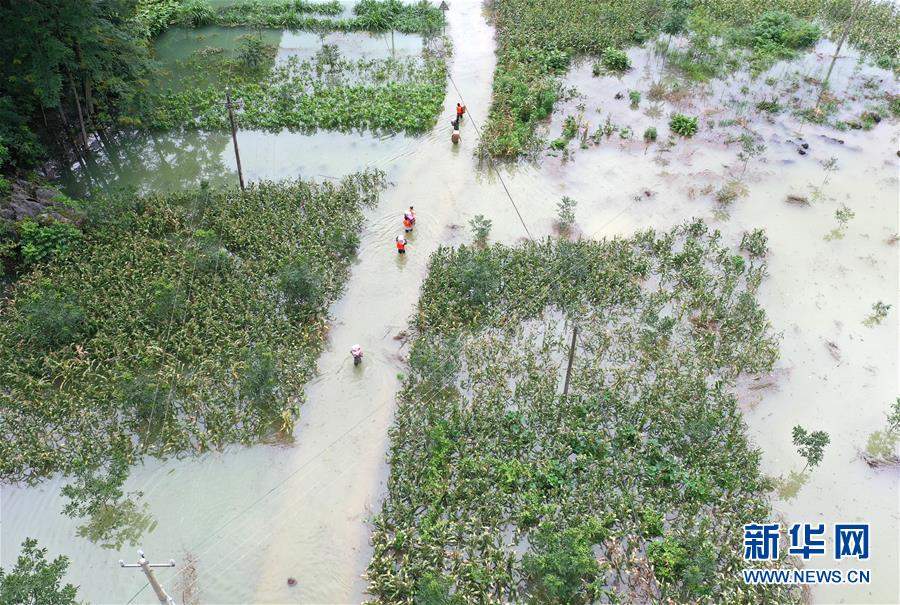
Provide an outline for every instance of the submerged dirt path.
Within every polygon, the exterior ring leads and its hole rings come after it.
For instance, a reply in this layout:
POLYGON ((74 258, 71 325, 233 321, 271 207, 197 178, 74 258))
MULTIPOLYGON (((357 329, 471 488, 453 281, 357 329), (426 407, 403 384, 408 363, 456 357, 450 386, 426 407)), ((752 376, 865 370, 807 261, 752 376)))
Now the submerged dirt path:
MULTIPOLYGON (((449 120, 458 98, 454 86, 449 82, 445 108, 433 132, 417 141, 417 148, 400 161, 404 165, 388 168, 394 183, 383 195, 375 217, 363 235, 360 255, 342 299, 331 308, 334 320, 327 348, 319 360, 320 376, 309 385, 286 467, 302 468, 302 478, 292 482, 291 491, 272 512, 267 529, 271 537, 258 548, 263 553, 254 601, 260 602, 356 603, 364 600, 365 582, 362 577, 371 555, 368 520, 383 496, 387 474, 388 431, 400 383, 396 375, 404 370, 401 343, 392 337, 402 330, 414 309, 429 255, 441 244, 455 243, 457 231, 447 225, 461 221, 459 215, 467 201, 485 186, 494 197, 498 184, 478 182, 474 154, 477 141, 471 120, 463 126, 461 145, 451 147, 449 120), (401 230, 400 219, 407 206, 414 205, 419 218, 405 258, 396 255, 392 240, 401 230), (363 365, 355 369, 350 362, 348 350, 357 341, 366 351, 363 365), (287 577, 297 578, 297 586, 287 586, 287 577)), ((450 65, 451 77, 469 105, 484 114, 489 103, 494 63, 493 29, 486 22, 480 2, 457 2, 448 13, 447 33, 453 38, 454 54, 450 65)))

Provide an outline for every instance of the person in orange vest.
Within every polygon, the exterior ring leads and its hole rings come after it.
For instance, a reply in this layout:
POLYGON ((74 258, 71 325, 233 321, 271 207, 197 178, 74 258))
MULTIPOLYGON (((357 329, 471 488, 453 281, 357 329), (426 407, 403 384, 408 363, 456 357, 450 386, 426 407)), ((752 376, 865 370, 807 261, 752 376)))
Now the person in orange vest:
POLYGON ((411 205, 408 212, 404 213, 403 221, 404 229, 405 233, 409 233, 413 230, 415 223, 416 219, 414 209, 411 205))
POLYGON ((406 250, 407 241, 404 236, 401 235, 396 237, 395 242, 396 240, 396 246, 398 254, 405 254, 406 250))
POLYGON ((462 105, 459 103, 457 103, 456 108, 457 123, 461 122, 463 115, 466 111, 466 107, 462 105))

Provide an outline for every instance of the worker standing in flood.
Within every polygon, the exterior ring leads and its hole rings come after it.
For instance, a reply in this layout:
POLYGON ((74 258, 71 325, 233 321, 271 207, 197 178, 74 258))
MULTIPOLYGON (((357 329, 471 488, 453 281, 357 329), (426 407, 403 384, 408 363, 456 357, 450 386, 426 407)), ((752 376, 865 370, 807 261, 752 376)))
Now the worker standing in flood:
POLYGON ((354 361, 354 366, 358 365, 362 362, 363 354, 362 347, 358 344, 354 344, 350 351, 354 361))
POLYGON ((460 139, 460 134, 459 127, 460 117, 457 115, 456 119, 451 121, 451 125, 453 129, 452 135, 451 136, 451 140, 454 145, 458 144, 460 139))
POLYGON ((403 235, 400 235, 395 238, 396 246, 398 254, 405 254, 406 250, 405 249, 407 245, 407 241, 403 235))
POLYGON ((403 221, 404 229, 405 233, 409 233, 413 230, 415 223, 416 219, 414 209, 411 205, 408 212, 404 213, 403 221))
POLYGON ((456 108, 457 123, 460 123, 462 119, 463 115, 466 111, 466 107, 465 106, 460 104, 461 103, 457 103, 456 108))

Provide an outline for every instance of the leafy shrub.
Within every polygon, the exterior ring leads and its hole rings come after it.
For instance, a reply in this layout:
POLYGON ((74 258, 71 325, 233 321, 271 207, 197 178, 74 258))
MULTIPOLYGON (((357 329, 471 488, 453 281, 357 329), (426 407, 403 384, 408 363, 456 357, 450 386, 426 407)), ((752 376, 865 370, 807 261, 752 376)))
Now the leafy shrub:
POLYGON ((429 572, 419 579, 416 585, 416 592, 414 600, 414 605, 463 605, 466 601, 459 595, 451 595, 452 582, 449 578, 439 573, 429 572))
POLYGON ((180 5, 173 15, 174 21, 182 26, 196 28, 215 22, 215 12, 207 0, 182 0, 180 5))
POLYGON ((296 308, 301 306, 310 309, 315 309, 319 304, 324 293, 322 279, 312 267, 311 263, 306 258, 299 258, 286 266, 279 272, 279 286, 289 306, 296 308))
POLYGON ((698 129, 698 117, 692 117, 678 113, 674 113, 669 122, 669 126, 672 131, 684 137, 690 137, 697 133, 698 129))
POLYGON ((266 402, 271 396, 278 382, 276 363, 272 352, 268 350, 256 350, 247 356, 241 376, 240 388, 241 396, 259 404, 266 402))
POLYGON ((77 534, 94 542, 105 548, 119 550, 126 542, 132 546, 136 546, 144 532, 152 529, 156 524, 146 511, 147 504, 139 505, 138 500, 144 493, 138 492, 123 493, 122 487, 128 475, 128 462, 117 453, 111 461, 102 468, 81 468, 76 471, 74 480, 62 488, 61 492, 68 500, 63 509, 64 514, 73 518, 88 518, 86 522, 78 527, 77 534))
POLYGON ((872 312, 862 323, 868 327, 873 327, 880 324, 886 318, 888 313, 892 306, 881 301, 878 301, 872 305, 872 312))
POLYGON ((482 247, 486 245, 487 239, 490 233, 492 222, 490 219, 486 219, 483 215, 479 214, 473 217, 469 222, 475 244, 482 247))
POLYGON ((557 205, 557 227, 564 233, 569 232, 575 223, 575 216, 574 211, 577 205, 577 201, 565 195, 557 205))
POLYGON ((814 24, 794 16, 784 11, 767 11, 758 17, 750 27, 749 32, 752 44, 755 48, 768 46, 773 44, 791 49, 800 49, 809 47, 816 43, 821 36, 821 30, 814 24))
POLYGON ((656 578, 662 582, 673 582, 679 578, 687 563, 688 553, 684 546, 677 540, 670 535, 661 540, 657 540, 650 543, 647 548, 647 556, 653 567, 656 578))
POLYGON ((644 131, 643 138, 646 143, 650 143, 656 141, 658 135, 657 130, 654 126, 650 126, 644 131))
POLYGON ((751 70, 757 73, 771 66, 776 60, 793 57, 797 50, 810 47, 820 38, 821 32, 818 26, 783 11, 768 11, 763 13, 745 30, 738 32, 735 37, 735 41, 751 48, 753 53, 750 60, 751 70))
POLYGON ((525 578, 532 586, 531 590, 537 603, 567 604, 590 603, 597 598, 599 588, 602 584, 599 567, 591 547, 598 538, 579 528, 567 528, 560 531, 548 525, 541 525, 532 540, 533 552, 525 553, 522 562, 525 578))
POLYGON ((267 64, 275 53, 275 48, 271 45, 265 43, 260 35, 253 34, 247 34, 239 37, 239 45, 237 53, 238 59, 242 65, 248 69, 255 70, 267 64))
POLYGON ((40 224, 31 219, 26 219, 19 224, 19 232, 22 256, 25 264, 30 265, 45 261, 68 252, 82 237, 81 231, 70 224, 51 220, 44 224, 40 224))
POLYGON ((764 257, 768 253, 767 243, 768 239, 763 229, 756 229, 750 232, 745 232, 742 237, 739 249, 747 251, 750 256, 758 258, 764 257))
POLYGON ((13 569, 9 571, 0 568, 0 602, 11 605, 28 603, 38 605, 78 605, 77 597, 77 587, 71 584, 60 585, 69 566, 68 557, 60 556, 48 563, 46 559, 47 549, 38 549, 36 540, 27 537, 22 545, 22 550, 13 569))
POLYGON ((624 72, 631 68, 630 60, 624 51, 611 47, 607 47, 603 52, 601 56, 602 66, 611 71, 624 72))
POLYGON ((161 277, 153 283, 151 289, 151 303, 147 313, 147 317, 153 325, 159 328, 165 327, 171 322, 181 321, 186 313, 188 300, 187 295, 183 288, 161 277))
POLYGON ((632 109, 638 109, 641 99, 641 93, 636 90, 630 90, 629 93, 630 105, 632 109))
POLYGON ((22 322, 20 326, 22 339, 43 350, 51 350, 83 340, 90 332, 91 327, 84 309, 66 295, 48 287, 36 293, 22 308, 22 322))
POLYGON ((792 439, 800 454, 806 461, 806 467, 815 467, 822 461, 824 454, 824 448, 830 443, 830 436, 825 431, 814 431, 810 432, 800 425, 795 425, 792 430, 792 439))

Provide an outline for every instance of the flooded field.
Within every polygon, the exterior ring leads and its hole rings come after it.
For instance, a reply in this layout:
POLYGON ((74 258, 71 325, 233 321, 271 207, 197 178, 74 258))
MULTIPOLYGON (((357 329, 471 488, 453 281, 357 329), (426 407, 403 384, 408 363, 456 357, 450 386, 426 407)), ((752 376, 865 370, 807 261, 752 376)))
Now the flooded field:
MULTIPOLYGON (((247 131, 238 134, 244 174, 248 181, 302 178, 333 179, 368 166, 384 169, 391 184, 369 218, 344 297, 332 306, 329 343, 310 382, 291 445, 263 445, 164 461, 151 460, 133 470, 125 489, 140 491, 158 525, 141 542, 151 560, 176 559, 177 567, 157 574, 178 601, 192 592, 204 603, 345 603, 365 600, 364 572, 371 555, 369 519, 382 500, 387 472, 387 436, 406 352, 398 339, 415 307, 429 254, 438 247, 469 242, 468 220, 480 213, 494 222, 490 240, 508 243, 555 234, 556 204, 565 195, 577 200, 576 234, 587 239, 626 235, 647 227, 666 229, 701 216, 736 248, 744 232, 763 227, 769 237, 768 275, 760 288, 760 299, 781 342, 777 371, 748 384, 738 393, 753 442, 761 449, 764 473, 785 479, 804 465, 791 442, 791 428, 797 424, 831 434, 823 462, 799 487, 774 493, 772 503, 785 522, 871 522, 872 584, 864 589, 814 587, 812 602, 895 602, 898 592, 898 477, 896 469, 871 469, 859 458, 870 433, 883 427, 887 409, 898 393, 897 312, 892 308, 881 325, 863 325, 877 300, 896 305, 898 285, 897 119, 884 120, 867 131, 801 123, 788 112, 771 115, 753 109, 760 100, 803 95, 803 75, 824 73, 833 47, 826 42, 799 61, 780 63, 755 80, 739 76, 651 101, 650 88, 668 75, 652 44, 628 52, 635 69, 621 78, 594 75, 588 62, 573 69, 565 82, 579 93, 557 107, 546 127, 548 140, 560 135, 566 116, 581 114, 591 133, 608 121, 618 128, 583 149, 575 139, 567 152, 545 150, 533 161, 494 167, 476 157, 479 130, 489 107, 494 66, 494 34, 480 3, 459 1, 446 14, 454 51, 443 115, 432 132, 420 137, 247 131), (698 135, 668 144, 668 114, 674 110, 701 116, 698 135), (413 204, 419 218, 405 258, 393 252, 403 210, 413 204), (460 146, 451 146, 449 119, 458 100, 468 105, 460 146), (766 148, 745 162, 736 135, 750 128, 766 148), (715 194, 736 178, 747 188, 723 203, 715 194), (347 351, 356 342, 365 347, 365 364, 354 369, 347 351), (837 238, 835 212, 844 205, 854 212, 837 238), (659 128, 658 141, 648 145, 641 136, 650 125, 659 128), (642 92, 638 108, 631 108, 630 89, 642 92), (793 73, 801 74, 797 90, 786 90, 793 73), (805 198, 809 204, 789 204, 788 195, 805 198)), ((119 559, 134 560, 134 549, 107 550, 75 536, 76 522, 62 515, 61 477, 32 488, 2 487, 2 566, 15 562, 15 545, 31 535, 52 553, 65 553, 73 560, 67 579, 80 587, 78 597, 94 603, 152 603, 155 597, 139 572, 118 568, 119 559)), ((204 181, 236 183, 233 143, 227 134, 158 134, 120 141, 88 171, 75 171, 62 182, 73 196, 94 188, 177 189, 204 181)), ((310 56, 323 42, 367 58, 420 53, 420 37, 388 36, 283 34, 278 37, 279 55, 310 56)), ((832 89, 859 97, 840 111, 855 115, 865 109, 868 78, 893 80, 891 73, 862 65, 847 53, 835 63, 832 89)), ((168 33, 160 42, 160 53, 179 54, 212 41, 229 48, 238 29, 168 33)))

